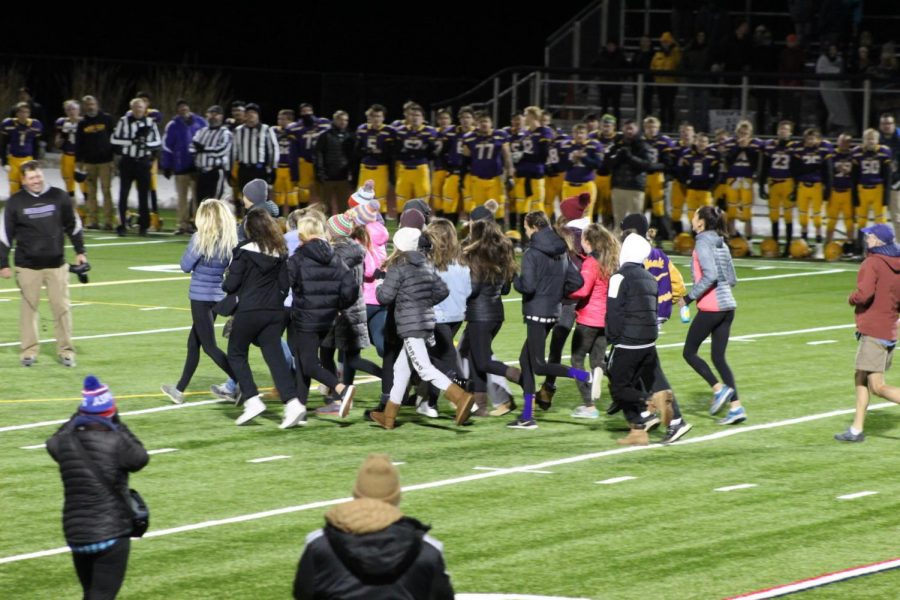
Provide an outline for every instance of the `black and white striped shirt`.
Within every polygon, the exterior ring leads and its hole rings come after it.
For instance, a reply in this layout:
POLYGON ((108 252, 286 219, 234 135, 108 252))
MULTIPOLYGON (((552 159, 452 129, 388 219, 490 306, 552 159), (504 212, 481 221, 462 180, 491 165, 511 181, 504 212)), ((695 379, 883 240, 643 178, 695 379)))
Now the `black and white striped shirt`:
POLYGON ((138 119, 130 115, 125 115, 118 121, 111 139, 111 143, 119 147, 123 156, 134 158, 149 158, 161 145, 161 138, 155 121, 148 116, 138 119))
POLYGON ((194 157, 195 166, 202 171, 208 171, 214 169, 227 168, 231 154, 233 137, 231 131, 226 127, 221 125, 214 127, 210 126, 204 127, 197 131, 193 138, 193 142, 202 146, 202 150, 192 144, 190 150, 194 157))
POLYGON ((274 170, 278 166, 279 154, 279 148, 275 132, 269 125, 261 124, 252 128, 245 125, 239 126, 234 132, 232 147, 232 160, 242 164, 261 167, 268 167, 274 170))

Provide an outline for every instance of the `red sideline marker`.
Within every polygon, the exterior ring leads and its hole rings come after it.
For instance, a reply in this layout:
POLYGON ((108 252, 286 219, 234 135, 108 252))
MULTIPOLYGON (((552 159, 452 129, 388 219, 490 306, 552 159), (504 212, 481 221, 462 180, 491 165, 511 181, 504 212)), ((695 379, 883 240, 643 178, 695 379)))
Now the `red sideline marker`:
POLYGON ((900 557, 890 560, 852 568, 823 575, 737 596, 729 597, 725 600, 760 600, 779 597, 798 592, 854 578, 900 568, 900 557))

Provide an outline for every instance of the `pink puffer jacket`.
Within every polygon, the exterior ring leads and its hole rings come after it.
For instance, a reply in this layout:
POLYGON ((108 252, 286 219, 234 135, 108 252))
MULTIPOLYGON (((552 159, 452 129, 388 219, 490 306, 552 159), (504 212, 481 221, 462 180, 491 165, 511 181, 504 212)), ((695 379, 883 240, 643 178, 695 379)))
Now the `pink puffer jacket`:
POLYGON ((364 264, 363 296, 366 304, 378 305, 379 303, 376 297, 376 281, 374 277, 375 271, 381 268, 387 257, 386 245, 389 239, 389 234, 383 223, 375 221, 365 225, 370 239, 370 248, 367 249, 364 264))

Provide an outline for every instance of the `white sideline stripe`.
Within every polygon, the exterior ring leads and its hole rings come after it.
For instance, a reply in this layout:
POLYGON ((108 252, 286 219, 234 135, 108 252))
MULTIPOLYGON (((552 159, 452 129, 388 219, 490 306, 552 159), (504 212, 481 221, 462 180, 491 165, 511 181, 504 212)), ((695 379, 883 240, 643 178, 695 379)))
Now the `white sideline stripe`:
POLYGON ((728 600, 763 600, 775 598, 841 581, 894 569, 900 567, 900 558, 868 565, 828 574, 760 591, 729 598, 728 600))
MULTIPOLYGON (((170 282, 190 280, 190 276, 173 276, 171 277, 147 278, 127 280, 118 280, 114 281, 79 284, 76 289, 81 289, 93 287, 99 287, 136 284, 141 283, 170 282)), ((0 293, 19 293, 19 288, 1 289, 0 293)))
MULTIPOLYGON (((785 274, 766 276, 739 278, 739 283, 755 281, 765 281, 788 278, 792 278, 818 275, 851 272, 853 271, 839 269, 822 270, 806 272, 785 274)), ((517 302, 521 302, 521 297, 503 299, 502 302, 506 303, 517 302)), ((684 286, 691 287, 693 284, 687 281, 684 286)))
POLYGON ((403 462, 392 462, 392 465, 397 466, 405 465, 407 463, 403 462))
MULTIPOLYGON (((784 336, 817 332, 821 331, 854 328, 856 324, 845 324, 806 329, 778 332, 763 333, 732 337, 731 340, 742 340, 778 336, 784 336)), ((225 400, 208 400, 210 401, 189 402, 179 405, 173 405, 119 413, 123 415, 135 415, 202 405, 225 402, 225 400)), ((61 424, 66 420, 56 420, 12 426, 0 427, 0 433, 23 429, 61 424)), ((135 335, 158 332, 179 331, 187 331, 191 327, 183 327, 158 330, 150 330, 143 332, 136 332, 135 335)), ((678 348, 684 346, 683 341, 669 344, 657 345, 657 349, 678 348)), ((105 334, 98 336, 73 337, 73 339, 112 337, 132 334, 105 334)), ((370 376, 359 380, 359 385, 379 381, 376 377, 370 376)), ((1 347, 14 345, 18 347, 19 342, 0 344, 1 347)), ((563 355, 561 359, 569 359, 570 355, 563 355)), ((515 364, 516 361, 506 361, 506 364, 515 364)), ((217 328, 225 324, 215 324, 217 328)), ((710 340, 706 340, 703 344, 708 344, 710 340)), ((887 406, 887 403, 880 406, 887 406)))
POLYGON ((156 306, 152 307, 146 307, 138 309, 141 311, 152 311, 167 310, 171 309, 171 307, 161 306, 156 306))
POLYGON ((22 449, 27 450, 41 449, 46 448, 46 443, 41 443, 43 444, 39 444, 26 446, 19 447, 22 449))
POLYGON ((609 485, 637 479, 637 477, 633 476, 620 476, 622 477, 617 477, 609 479, 599 481, 595 482, 598 484, 609 485))
POLYGON ((92 303, 70 303, 70 307, 76 307, 87 306, 91 304, 92 303))
POLYGON ((149 455, 153 455, 169 453, 178 451, 174 448, 160 448, 162 449, 157 449, 148 451, 147 454, 149 455))
MULTIPOLYGON (((171 243, 179 240, 171 239, 165 240, 140 241, 130 242, 122 242, 103 244, 96 244, 90 245, 89 249, 92 251, 98 248, 145 245, 156 244, 171 243)), ((66 245, 65 248, 69 249, 73 249, 72 245, 66 245)), ((93 242, 100 238, 93 238, 93 242)))
POLYGON ((0 299, 0 302, 10 302, 11 300, 12 299, 5 298, 4 299, 0 299))
POLYGON ((770 270, 774 270, 778 269, 778 267, 772 266, 757 266, 759 267, 754 267, 753 270, 757 271, 770 270))
MULTIPOLYGON (((209 400, 192 402, 188 402, 178 405, 167 405, 132 411, 119 412, 123 416, 127 416, 147 414, 172 410, 176 410, 188 407, 222 403, 230 401, 217 399, 215 400, 209 400)), ((62 419, 60 420, 47 421, 18 425, 0 427, 0 433, 11 431, 15 431, 40 427, 57 425, 65 423, 69 419, 62 419)))
POLYGON ((713 491, 720 492, 727 492, 736 490, 747 489, 757 487, 757 484, 738 484, 735 485, 717 488, 713 491))
MULTIPOLYGON (((507 470, 509 469, 490 467, 477 466, 472 468, 473 470, 488 471, 498 471, 507 470)), ((546 474, 553 474, 552 471, 530 469, 526 468, 522 468, 521 472, 531 473, 546 474)))
POLYGON ((878 491, 864 491, 860 492, 838 496, 837 499, 842 500, 850 500, 859 498, 878 494, 878 491))
POLYGON ((273 456, 259 458, 255 459, 247 460, 248 463, 261 463, 279 460, 288 459, 292 457, 285 455, 275 455, 273 456))
POLYGON ((119 239, 118 236, 106 236, 104 237, 99 237, 89 238, 90 240, 95 241, 99 241, 114 240, 119 239))
POLYGON ((466 593, 462 594, 455 594, 456 600, 590 600, 586 598, 534 595, 528 595, 508 593, 466 593))
POLYGON ((819 341, 807 342, 807 345, 811 345, 812 346, 830 344, 837 343, 837 340, 821 340, 819 341))
MULTIPOLYGON (((669 448, 659 443, 646 446, 632 446, 550 460, 534 464, 496 470, 401 487, 401 491, 405 493, 415 491, 439 488, 527 471, 538 470, 628 453, 650 451, 669 448)), ((147 532, 143 539, 249 521, 332 506, 353 499, 345 497, 236 516, 147 532)), ((675 447, 717 440, 756 431, 777 428, 856 413, 854 408, 833 411, 784 420, 750 426, 733 428, 702 436, 679 441, 675 447)), ((0 564, 3 564, 69 552, 68 546, 41 551, 4 557, 0 558, 0 564)), ((877 410, 897 405, 889 402, 869 406, 869 410, 877 410)))
MULTIPOLYGON (((192 326, 185 326, 181 327, 177 327, 135 331, 81 336, 75 336, 71 339, 76 340, 104 339, 109 338, 133 336, 175 332, 182 331, 189 331, 192 326)), ((6 347, 19 346, 21 342, 8 342, 4 343, 0 343, 0 347, 6 347)), ((56 341, 55 337, 43 340, 40 340, 39 343, 51 343, 56 341)), ((224 327, 224 323, 214 325, 216 327, 224 327)))

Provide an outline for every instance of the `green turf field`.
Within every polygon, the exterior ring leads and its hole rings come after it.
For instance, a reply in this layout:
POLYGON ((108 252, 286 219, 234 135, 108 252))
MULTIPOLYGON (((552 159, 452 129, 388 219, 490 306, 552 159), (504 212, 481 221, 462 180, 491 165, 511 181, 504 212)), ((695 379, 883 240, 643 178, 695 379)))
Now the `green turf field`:
MULTIPOLYGON (((122 598, 287 598, 306 532, 321 526, 326 506, 349 496, 359 463, 370 451, 390 452, 407 490, 400 508, 433 526, 432 534, 444 543, 447 563, 457 593, 503 593, 589 598, 722 598, 896 557, 900 484, 894 476, 899 429, 896 409, 879 409, 870 414, 864 445, 839 445, 831 436, 847 427, 853 402, 854 319, 845 299, 854 286, 857 264, 738 260, 738 307, 729 356, 750 419, 743 425, 722 429, 706 412, 709 390, 680 357, 687 326, 672 320, 659 340, 661 359, 693 431, 675 446, 620 449, 615 443, 626 427, 620 415, 589 422, 568 416, 578 402, 574 384, 563 380, 551 411, 538 414, 538 431, 507 430, 508 417, 477 419, 472 427, 454 428, 447 405, 442 420, 430 421, 404 408, 397 430, 385 432, 362 420, 362 409, 375 405, 378 384, 361 384, 353 412, 346 421, 311 416, 307 427, 279 431, 280 405, 242 429, 232 424, 240 409, 212 401, 208 387, 224 378, 204 355, 184 407, 127 416, 130 411, 172 407, 158 388, 179 378, 189 322, 187 279, 176 267, 187 239, 161 235, 144 238, 88 234, 91 284, 71 286, 78 366, 70 371, 55 362, 54 345, 46 343, 35 367, 18 366, 18 295, 11 280, 0 280, 0 516, 0 598, 68 599, 80 597, 80 589, 67 552, 7 562, 2 559, 64 547, 61 526, 62 489, 56 465, 40 446, 77 406, 83 376, 93 372, 109 385, 127 422, 149 450, 175 449, 152 457, 149 466, 130 480, 152 507, 152 526, 147 538, 134 543, 122 598), (864 491, 878 493, 846 501, 837 497, 864 491), (247 461, 280 455, 288 458, 255 464, 247 461)), ((900 572, 891 571, 806 592, 810 598, 895 598, 900 572)), ((523 336, 519 303, 511 295, 506 324, 493 349, 505 361, 517 358, 523 336)), ((260 386, 271 385, 258 349, 250 357, 260 386)), ((54 337, 47 302, 42 303, 42 340, 54 337)), ((686 274, 687 258, 675 258, 686 274)), ((322 401, 314 391, 310 407, 322 401)))

